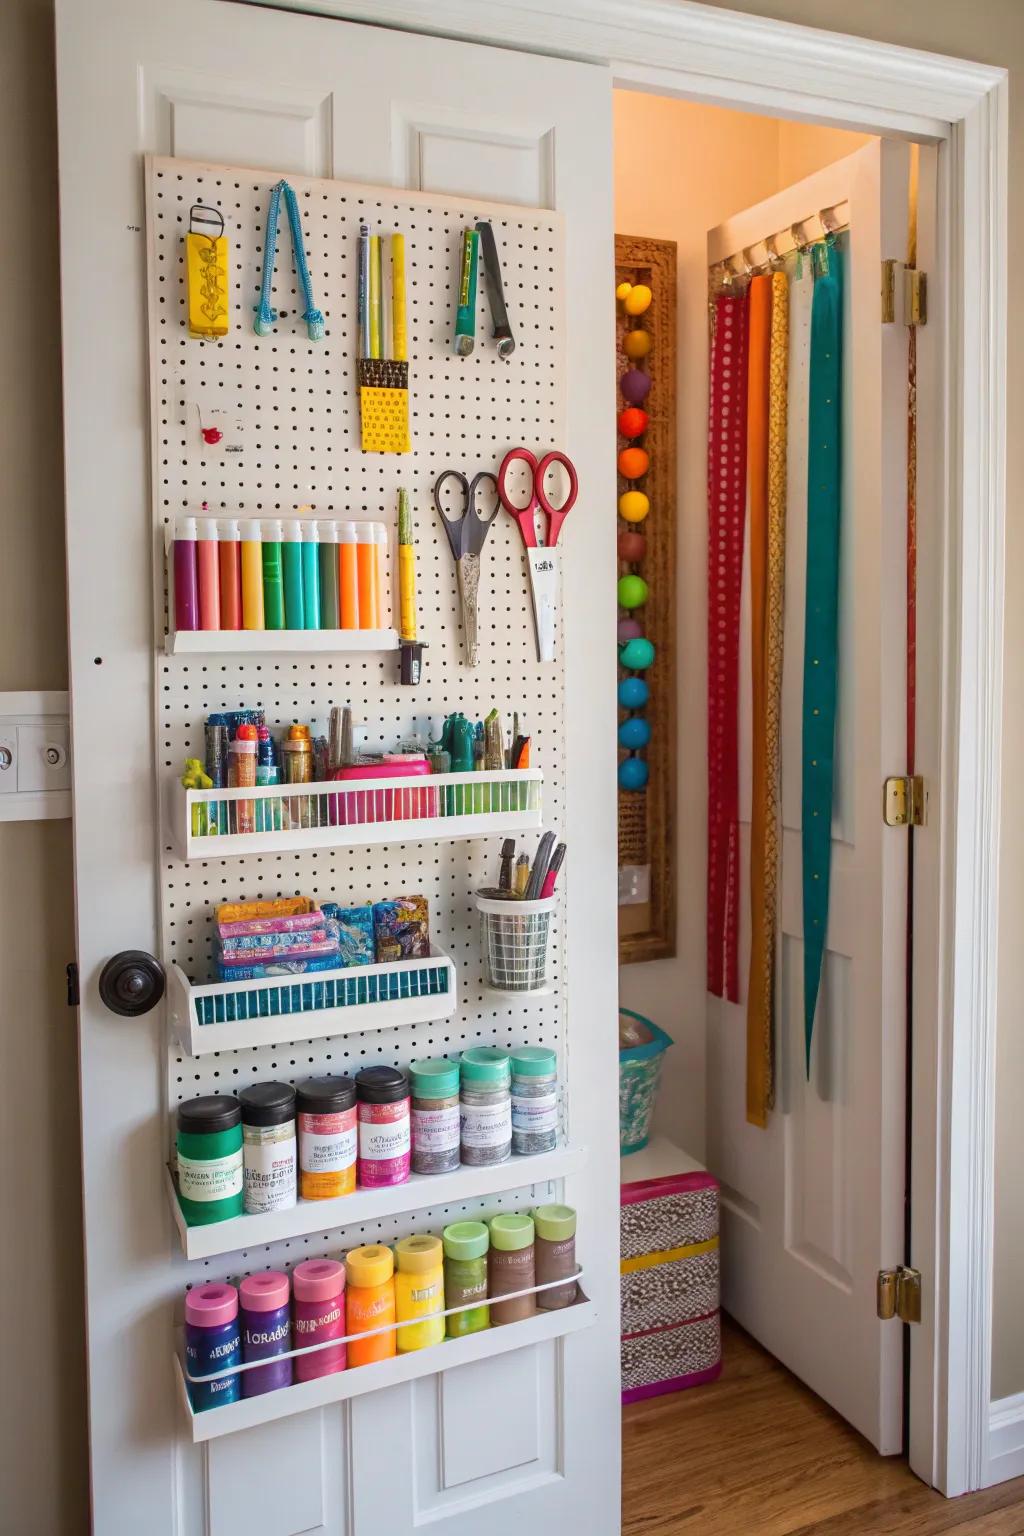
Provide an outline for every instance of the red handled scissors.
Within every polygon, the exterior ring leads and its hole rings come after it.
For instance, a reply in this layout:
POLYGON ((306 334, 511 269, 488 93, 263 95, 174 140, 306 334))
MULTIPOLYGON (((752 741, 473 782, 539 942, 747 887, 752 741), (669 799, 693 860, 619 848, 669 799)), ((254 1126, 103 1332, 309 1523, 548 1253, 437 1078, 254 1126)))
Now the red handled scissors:
POLYGON ((564 520, 577 501, 578 477, 572 461, 560 451, 551 451, 539 460, 526 448, 511 449, 502 460, 498 476, 498 493, 502 505, 518 524, 528 560, 539 659, 545 662, 554 658, 555 624, 558 600, 558 557, 556 549, 564 520), (569 484, 564 501, 558 506, 553 506, 545 488, 545 476, 553 466, 559 466, 566 474, 569 484), (522 505, 513 500, 508 483, 510 470, 519 461, 528 469, 527 500, 522 505), (536 519, 538 511, 546 515, 547 522, 544 543, 538 544, 536 519))

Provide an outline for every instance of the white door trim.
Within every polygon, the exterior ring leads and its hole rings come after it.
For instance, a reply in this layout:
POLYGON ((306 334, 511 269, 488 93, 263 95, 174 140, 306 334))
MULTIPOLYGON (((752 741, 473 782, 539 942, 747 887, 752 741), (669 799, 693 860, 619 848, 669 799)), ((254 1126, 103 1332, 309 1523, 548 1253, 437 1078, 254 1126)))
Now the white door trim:
POLYGON ((927 1258, 924 1332, 914 1341, 928 1391, 915 1382, 912 1462, 949 1496, 979 1487, 990 1473, 987 1445, 990 1413, 996 1012, 1001 751, 1006 414, 1005 409, 1007 74, 1001 69, 675 0, 431 0, 263 0, 355 20, 570 57, 610 67, 616 84, 862 130, 944 142, 942 247, 946 257, 947 357, 941 775, 931 794, 932 825, 941 839, 939 930, 931 939, 938 1027, 924 1088, 928 1113, 914 1117, 914 1224, 927 1258))

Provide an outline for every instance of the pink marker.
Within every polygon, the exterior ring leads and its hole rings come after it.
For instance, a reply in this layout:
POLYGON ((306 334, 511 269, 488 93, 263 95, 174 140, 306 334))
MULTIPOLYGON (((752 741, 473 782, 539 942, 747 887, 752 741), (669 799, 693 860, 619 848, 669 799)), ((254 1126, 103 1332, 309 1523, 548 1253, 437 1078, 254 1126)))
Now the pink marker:
POLYGON ((555 849, 547 872, 544 880, 541 892, 541 900, 551 897, 554 892, 557 876, 565 856, 567 846, 561 842, 555 849))
MULTIPOLYGON (((203 630, 219 630, 221 626, 220 576, 218 557, 218 530, 216 520, 209 517, 203 517, 198 522, 197 567, 198 582, 199 628, 203 630)), ((207 503, 203 502, 203 510, 208 511, 207 503)))

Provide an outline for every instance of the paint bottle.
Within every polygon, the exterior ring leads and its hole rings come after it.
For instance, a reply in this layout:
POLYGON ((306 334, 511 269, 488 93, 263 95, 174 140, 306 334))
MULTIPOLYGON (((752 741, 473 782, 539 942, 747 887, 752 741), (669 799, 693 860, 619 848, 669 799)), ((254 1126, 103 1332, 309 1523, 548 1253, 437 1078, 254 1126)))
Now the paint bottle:
POLYGON ((290 1358, 274 1359, 291 1351, 290 1285, 288 1277, 284 1272, 264 1271, 244 1278, 239 1287, 242 1357, 244 1364, 260 1359, 274 1362, 260 1368, 240 1373, 243 1397, 247 1398, 292 1385, 293 1363, 290 1358))
POLYGON ((204 1096, 183 1101, 177 1111, 177 1160, 179 1203, 189 1225, 204 1225, 243 1215, 243 1171, 241 1109, 237 1101, 231 1096, 204 1096))
POLYGON ((387 566, 388 542, 387 531, 383 523, 371 523, 373 541, 375 546, 375 569, 377 616, 378 628, 387 625, 390 612, 390 604, 385 601, 385 582, 387 566))
POLYGON ((321 626, 321 604, 319 570, 318 525, 315 520, 305 520, 300 525, 302 542, 301 551, 304 616, 304 628, 318 630, 321 626))
POLYGON ((185 1301, 185 1356, 188 1374, 213 1377, 210 1381, 187 1382, 190 1401, 194 1412, 205 1411, 240 1399, 242 1373, 214 1376, 217 1370, 237 1366, 241 1360, 238 1294, 234 1286, 224 1283, 206 1283, 189 1289, 185 1301))
POLYGON ((498 1300, 503 1296, 532 1288, 535 1284, 535 1225, 530 1215, 504 1214, 492 1218, 489 1224, 490 1244, 488 1255, 488 1289, 492 1325, 498 1326, 526 1319, 536 1314, 536 1298, 531 1295, 504 1302, 498 1300))
MULTIPOLYGON (((448 1308, 466 1306, 475 1301, 486 1301, 488 1290, 487 1257, 489 1246, 489 1233, 486 1224, 476 1221, 462 1221, 450 1225, 443 1230, 445 1303, 448 1308)), ((490 1327, 489 1307, 481 1305, 464 1312, 455 1313, 446 1317, 446 1331, 449 1338, 461 1337, 490 1327)))
POLYGON ((199 626, 201 630, 219 630, 221 625, 220 583, 218 561, 218 531, 216 519, 205 517, 198 522, 197 561, 198 601, 199 605, 199 626))
POLYGON ((432 1059, 411 1063, 409 1070, 411 1099, 412 1172, 429 1174, 453 1171, 460 1166, 459 1064, 445 1059, 432 1059))
POLYGON ((287 519, 284 525, 283 564, 285 627, 290 630, 304 629, 304 609, 302 563, 301 528, 297 519, 287 519))
MULTIPOLYGON (((337 1261, 322 1259, 305 1261, 295 1268, 292 1278, 294 1299, 293 1326, 295 1348, 300 1349, 336 1338, 343 1339, 345 1334, 345 1266, 337 1261)), ((311 1380, 346 1369, 346 1346, 343 1341, 336 1346, 319 1350, 307 1356, 299 1355, 295 1360, 295 1380, 299 1382, 311 1380)))
POLYGON ((225 519, 218 524, 218 555, 220 590, 221 628, 225 630, 239 630, 242 625, 242 596, 239 527, 237 519, 225 519))
POLYGON ((379 585, 378 562, 378 548, 375 537, 373 524, 368 522, 356 523, 357 539, 356 552, 357 560, 359 617, 357 626, 362 629, 377 629, 380 624, 378 602, 379 585))
POLYGON ((244 1190, 245 1213, 255 1215, 291 1208, 296 1204, 296 1091, 290 1085, 271 1082, 254 1084, 239 1091, 238 1098, 242 1115, 244 1190))
POLYGON ((445 1336, 445 1320, 442 1315, 445 1307, 443 1253, 442 1241, 431 1234, 418 1234, 401 1239, 395 1246, 395 1285, 397 1322, 413 1324, 397 1329, 397 1353, 404 1354, 441 1343, 445 1336))
POLYGON ((547 1047, 525 1046, 510 1052, 511 1082, 512 1149, 513 1155, 530 1155, 556 1150, 558 1134, 557 1060, 555 1051, 547 1047))
MULTIPOLYGON (((252 725, 241 725, 235 739, 228 745, 228 788, 247 788, 257 786, 257 727, 252 725)), ((242 834, 252 834, 255 830, 255 800, 240 799, 228 802, 229 816, 233 821, 232 831, 242 834)))
POLYGON ((262 557, 261 546, 262 534, 259 520, 248 519, 241 522, 240 558, 242 598, 242 627, 246 630, 261 630, 265 627, 264 614, 262 557))
POLYGON ((411 1128, 409 1087, 406 1073, 394 1068, 381 1065, 363 1069, 355 1078, 358 1101, 358 1184, 364 1188, 386 1187, 407 1182, 411 1172, 411 1128))
POLYGON ((304 1200, 331 1199, 352 1194, 356 1187, 357 1132, 356 1087, 350 1077, 316 1077, 299 1085, 296 1094, 299 1160, 299 1193, 304 1200))
POLYGON ((272 519, 262 523, 262 568, 264 615, 265 627, 269 630, 282 630, 285 626, 284 590, 282 568, 282 541, 283 535, 281 519, 272 519))
POLYGON ((360 626, 359 607, 358 545, 357 524, 350 522, 342 522, 338 525, 339 541, 339 596, 340 628, 353 629, 360 626))
POLYGON ((536 1300, 538 1307, 545 1310, 559 1309, 573 1304, 577 1298, 575 1240, 578 1215, 573 1208, 558 1204, 549 1204, 534 1208, 536 1284, 541 1284, 563 1279, 568 1283, 537 1293, 536 1300))
POLYGON ((195 631, 199 626, 199 612, 197 558, 197 525, 195 517, 179 516, 176 521, 173 549, 174 605, 175 630, 180 631, 195 631))
POLYGON ((511 1155, 512 1125, 510 1082, 510 1063, 508 1053, 493 1047, 479 1047, 464 1051, 460 1059, 460 1147, 462 1164, 473 1166, 490 1166, 506 1162, 511 1155))
POLYGON ((320 624, 323 629, 337 629, 340 625, 338 570, 339 549, 338 544, 338 525, 333 519, 319 523, 318 555, 320 602, 320 624))
MULTIPOLYGON (((352 1335, 386 1327, 396 1321, 394 1258, 391 1249, 383 1245, 367 1245, 350 1251, 345 1260, 347 1275, 346 1300, 346 1333, 352 1335)), ((393 1357, 396 1353, 396 1333, 393 1329, 364 1339, 351 1339, 347 1347, 349 1368, 368 1364, 393 1357)))

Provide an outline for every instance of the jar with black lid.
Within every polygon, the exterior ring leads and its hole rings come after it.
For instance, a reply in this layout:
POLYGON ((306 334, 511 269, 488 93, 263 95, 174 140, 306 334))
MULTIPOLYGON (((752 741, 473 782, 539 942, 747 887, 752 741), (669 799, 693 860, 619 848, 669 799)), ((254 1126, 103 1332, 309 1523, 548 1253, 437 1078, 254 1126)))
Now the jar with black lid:
POLYGON ((409 1181, 411 1167, 411 1113, 409 1081, 405 1072, 382 1064, 363 1069, 356 1076, 358 1123, 358 1184, 365 1188, 392 1186, 409 1181))
POLYGON ((357 1123, 355 1083, 347 1076, 313 1078, 297 1085, 297 1104, 300 1196, 305 1200, 334 1198, 352 1193, 356 1187, 357 1123))
POLYGON ((182 1101, 177 1110, 177 1162, 179 1202, 189 1226, 208 1224, 241 1215, 243 1211, 243 1164, 241 1110, 237 1101, 231 1096, 204 1096, 182 1101))
POLYGON ((273 1082, 254 1084, 240 1091, 238 1097, 241 1108, 243 1140, 244 1206, 246 1214, 261 1214, 294 1206, 297 1198, 296 1159, 296 1096, 294 1088, 287 1084, 273 1082))

